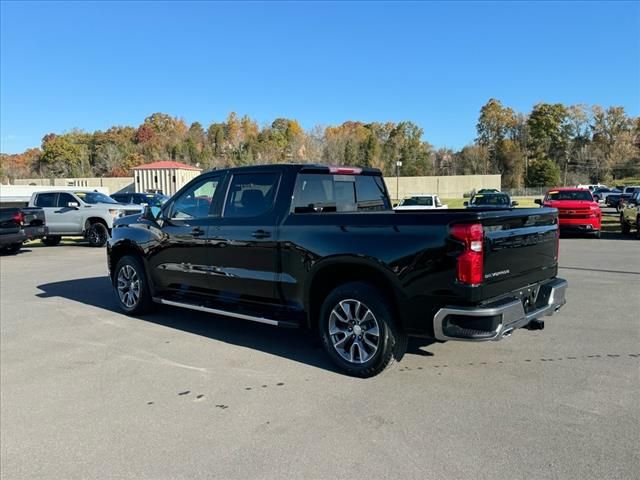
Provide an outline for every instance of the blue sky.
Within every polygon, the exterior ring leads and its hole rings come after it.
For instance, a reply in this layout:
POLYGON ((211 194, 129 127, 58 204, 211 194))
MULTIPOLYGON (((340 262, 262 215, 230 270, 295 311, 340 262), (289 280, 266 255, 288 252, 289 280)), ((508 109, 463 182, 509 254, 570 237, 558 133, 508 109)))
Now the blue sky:
POLYGON ((585 2, 551 3, 386 3, 382 2, 324 3, 94 2, 1 2, 0 96, 0 151, 17 152, 40 144, 43 134, 79 128, 91 131, 117 124, 138 126, 148 114, 160 111, 205 124, 224 119, 229 111, 247 114, 262 123, 281 117, 297 118, 305 128, 350 120, 373 121, 413 120, 424 129, 424 139, 437 146, 460 147, 473 140, 479 108, 492 96, 519 111, 528 111, 537 101, 624 106, 631 115, 640 115, 640 3, 585 2))

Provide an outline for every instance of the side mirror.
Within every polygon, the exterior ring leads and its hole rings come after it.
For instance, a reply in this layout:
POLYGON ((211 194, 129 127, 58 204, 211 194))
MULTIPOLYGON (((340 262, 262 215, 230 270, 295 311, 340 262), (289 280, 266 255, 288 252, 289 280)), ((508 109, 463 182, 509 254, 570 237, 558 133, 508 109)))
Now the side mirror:
POLYGON ((156 221, 160 219, 162 213, 162 209, 159 207, 146 205, 144 209, 143 216, 145 219, 150 220, 155 222, 156 221))
POLYGON ((468 201, 464 201, 463 204, 463 206, 467 207, 469 204, 469 202, 468 201))
POLYGON ((536 199, 535 198, 534 203, 539 205, 541 206, 543 205, 543 201, 540 199, 536 199))
POLYGON ((394 203, 393 204, 393 208, 397 207, 397 206, 400 204, 396 202, 394 203))
POLYGON ((511 206, 514 207, 518 206, 518 202, 516 201, 512 201, 511 206))
POLYGON ((79 203, 77 202, 68 202, 66 207, 73 208, 77 209, 79 207, 79 203))

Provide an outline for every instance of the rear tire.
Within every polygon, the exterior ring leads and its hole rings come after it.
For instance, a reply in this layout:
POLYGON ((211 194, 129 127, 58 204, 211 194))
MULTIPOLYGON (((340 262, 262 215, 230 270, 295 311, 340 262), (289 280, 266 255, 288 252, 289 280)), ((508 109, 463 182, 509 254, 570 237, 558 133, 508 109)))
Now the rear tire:
POLYGON ((370 284, 362 282, 351 282, 337 287, 327 297, 322 305, 318 324, 320 339, 325 350, 333 362, 349 375, 364 378, 375 376, 391 365, 396 360, 400 360, 407 350, 408 336, 400 331, 394 321, 393 308, 382 292, 370 284))
POLYGON ((114 292, 119 306, 125 314, 133 316, 141 315, 150 312, 155 305, 153 302, 148 282, 144 268, 139 258, 128 255, 122 257, 118 262, 114 271, 112 283, 114 288, 114 292))
POLYGON ((41 239, 42 243, 47 246, 57 246, 61 241, 61 236, 57 235, 47 235, 47 236, 41 239))
POLYGON ((12 255, 16 254, 20 251, 22 247, 22 243, 15 243, 7 246, 3 249, 5 253, 12 255))
POLYGON ((85 236, 89 243, 93 247, 103 247, 107 242, 109 238, 109 233, 107 227, 101 223, 97 222, 90 225, 85 234, 85 236))

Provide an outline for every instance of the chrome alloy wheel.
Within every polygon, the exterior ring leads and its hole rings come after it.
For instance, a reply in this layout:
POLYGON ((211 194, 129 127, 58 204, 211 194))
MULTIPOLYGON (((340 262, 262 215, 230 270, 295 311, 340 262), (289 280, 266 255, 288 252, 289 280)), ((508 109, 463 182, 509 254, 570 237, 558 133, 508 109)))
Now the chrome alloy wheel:
POLYGON ((117 289, 120 300, 127 308, 133 308, 139 301, 141 290, 140 280, 135 270, 132 266, 124 264, 118 273, 117 280, 117 289))
POLYGON ((334 348, 343 359, 351 363, 360 364, 367 362, 376 354, 380 343, 380 332, 378 322, 369 308, 358 300, 346 299, 338 303, 331 312, 328 325, 330 337, 334 348))

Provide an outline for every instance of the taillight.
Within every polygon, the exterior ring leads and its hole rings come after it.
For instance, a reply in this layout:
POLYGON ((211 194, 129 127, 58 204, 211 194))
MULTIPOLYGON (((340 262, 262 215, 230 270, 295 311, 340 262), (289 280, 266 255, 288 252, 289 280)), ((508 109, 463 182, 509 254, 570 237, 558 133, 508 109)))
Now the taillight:
POLYGON ((362 172, 362 168, 354 167, 349 167, 331 166, 330 168, 329 166, 330 173, 334 174, 351 175, 358 175, 362 172))
POLYGON ((21 226, 24 224, 24 214, 21 212, 17 212, 12 216, 12 220, 21 226))
POLYGON ((484 238, 482 224, 456 224, 451 227, 451 236, 464 243, 464 250, 457 260, 457 280, 466 285, 477 285, 483 282, 483 248, 484 238))

